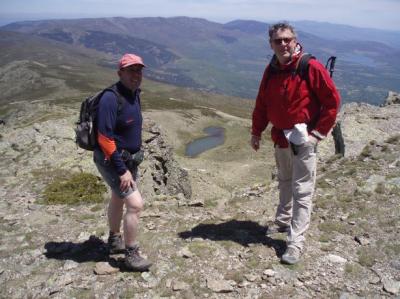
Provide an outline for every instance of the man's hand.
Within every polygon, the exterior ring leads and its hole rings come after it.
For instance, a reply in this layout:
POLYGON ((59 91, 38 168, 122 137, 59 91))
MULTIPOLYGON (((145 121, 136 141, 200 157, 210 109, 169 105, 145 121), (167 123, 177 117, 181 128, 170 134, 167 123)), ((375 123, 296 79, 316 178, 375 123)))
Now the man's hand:
POLYGON ((319 139, 314 136, 310 134, 309 136, 308 134, 308 142, 309 142, 314 145, 317 145, 319 141, 319 139))
POLYGON ((131 187, 134 191, 136 188, 136 184, 134 180, 130 171, 128 169, 124 174, 120 176, 120 181, 121 181, 120 185, 120 189, 125 192, 131 187))
POLYGON ((260 141, 261 137, 253 135, 252 134, 250 143, 252 147, 256 152, 259 149, 260 145, 260 141))

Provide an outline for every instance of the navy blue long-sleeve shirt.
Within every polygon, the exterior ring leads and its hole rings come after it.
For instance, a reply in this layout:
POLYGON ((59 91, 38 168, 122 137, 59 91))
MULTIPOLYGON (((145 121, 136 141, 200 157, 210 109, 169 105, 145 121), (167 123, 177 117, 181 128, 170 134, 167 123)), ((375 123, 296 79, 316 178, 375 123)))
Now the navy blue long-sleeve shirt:
POLYGON ((133 92, 125 87, 120 81, 116 84, 119 94, 124 97, 122 109, 118 112, 118 102, 116 94, 111 91, 106 91, 100 99, 97 117, 98 143, 106 158, 110 160, 116 169, 117 173, 121 175, 125 173, 127 168, 121 157, 120 153, 122 149, 129 151, 130 153, 134 153, 140 150, 142 142, 142 118, 140 102, 140 88, 133 92))

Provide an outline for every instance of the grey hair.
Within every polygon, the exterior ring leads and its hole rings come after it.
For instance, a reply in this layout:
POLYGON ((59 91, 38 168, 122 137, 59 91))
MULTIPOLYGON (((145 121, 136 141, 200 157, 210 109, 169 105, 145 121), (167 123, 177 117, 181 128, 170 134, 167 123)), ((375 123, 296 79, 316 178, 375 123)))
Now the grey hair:
POLYGON ((269 32, 268 30, 269 36, 270 40, 275 32, 282 30, 290 30, 293 34, 296 39, 297 37, 297 35, 295 31, 294 27, 287 22, 281 22, 274 24, 269 27, 269 32))

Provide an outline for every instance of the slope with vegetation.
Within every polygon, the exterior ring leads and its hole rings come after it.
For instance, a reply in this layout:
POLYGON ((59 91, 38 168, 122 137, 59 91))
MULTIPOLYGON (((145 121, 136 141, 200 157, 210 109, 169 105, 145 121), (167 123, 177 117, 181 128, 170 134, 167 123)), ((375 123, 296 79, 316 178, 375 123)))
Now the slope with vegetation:
MULTIPOLYGON (((72 140, 72 128, 78 104, 29 104, 1 127, 2 178, 0 224, 1 231, 0 264, 1 296, 9 298, 55 296, 60 298, 71 297, 89 298, 94 296, 147 298, 158 297, 268 297, 272 298, 289 296, 294 298, 355 296, 366 297, 389 297, 399 293, 399 218, 398 204, 400 185, 399 161, 400 137, 392 132, 377 135, 371 130, 365 145, 359 152, 345 158, 334 157, 331 139, 322 144, 314 212, 303 261, 295 266, 280 265, 279 258, 285 248, 284 235, 265 238, 266 221, 272 219, 277 203, 277 184, 274 178, 272 145, 265 139, 260 153, 251 152, 248 143, 249 119, 206 107, 204 102, 195 103, 196 94, 162 86, 158 99, 156 89, 142 101, 157 104, 147 107, 145 114, 147 124, 152 119, 158 124, 163 141, 146 152, 147 161, 142 168, 143 178, 142 189, 146 199, 139 240, 144 250, 155 263, 150 272, 141 274, 124 271, 121 255, 108 256, 105 241, 107 236, 106 215, 106 200, 98 193, 97 200, 80 203, 79 180, 90 180, 69 175, 81 171, 97 176, 90 155, 76 150, 72 140), (151 155, 156 149, 171 147, 177 160, 190 179, 192 196, 188 199, 181 193, 153 192, 154 172, 163 167, 151 168, 151 155), (225 127, 226 141, 224 145, 206 152, 194 159, 183 155, 185 144, 200 135, 203 128, 211 125, 225 127), (63 202, 44 202, 45 197, 57 194, 64 192, 63 202), (64 183, 57 185, 51 183, 61 175, 65 176, 64 183), (64 193, 71 188, 79 193, 64 193), (41 118, 43 111, 47 117, 41 118)), ((371 127, 374 117, 388 112, 388 108, 355 107, 367 112, 368 117, 357 123, 371 127)), ((343 122, 347 141, 358 139, 352 131, 353 122, 350 114, 343 122)), ((398 125, 391 116, 384 120, 388 127, 398 125)), ((389 110, 399 114, 399 105, 392 105, 389 110)), ((154 129, 144 140, 153 140, 154 129)))
MULTIPOLYGON (((250 98, 254 98, 265 66, 272 55, 268 42, 267 32, 268 24, 260 22, 239 20, 223 24, 212 22, 202 19, 183 17, 173 18, 113 18, 19 22, 3 26, 2 30, 14 31, 43 37, 55 40, 74 46, 86 47, 104 53, 111 54, 115 59, 128 50, 136 52, 145 58, 149 65, 148 76, 156 80, 221 93, 250 98)), ((315 27, 315 33, 307 27, 300 27, 299 38, 307 51, 313 54, 323 62, 332 54, 338 57, 335 78, 345 101, 367 102, 376 104, 382 101, 388 90, 395 90, 400 83, 399 70, 399 47, 394 44, 387 45, 387 36, 391 36, 393 41, 399 40, 395 33, 381 33, 382 40, 377 39, 372 33, 366 35, 361 29, 351 28, 353 32, 365 36, 365 40, 338 38, 334 35, 326 34, 322 37, 318 36, 319 30, 315 27)), ((338 31, 343 32, 342 26, 338 25, 338 31)))

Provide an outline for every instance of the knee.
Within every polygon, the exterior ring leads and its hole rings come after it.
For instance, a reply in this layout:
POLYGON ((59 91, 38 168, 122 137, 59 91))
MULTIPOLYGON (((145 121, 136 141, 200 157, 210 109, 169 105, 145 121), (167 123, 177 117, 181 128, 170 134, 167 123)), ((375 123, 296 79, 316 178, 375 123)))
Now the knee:
POLYGON ((139 204, 141 205, 131 205, 126 207, 126 211, 127 213, 131 213, 138 214, 142 212, 143 208, 143 204, 139 204))
POLYGON ((128 201, 126 204, 126 213, 131 213, 138 214, 143 211, 144 205, 142 200, 136 200, 134 201, 128 201))

